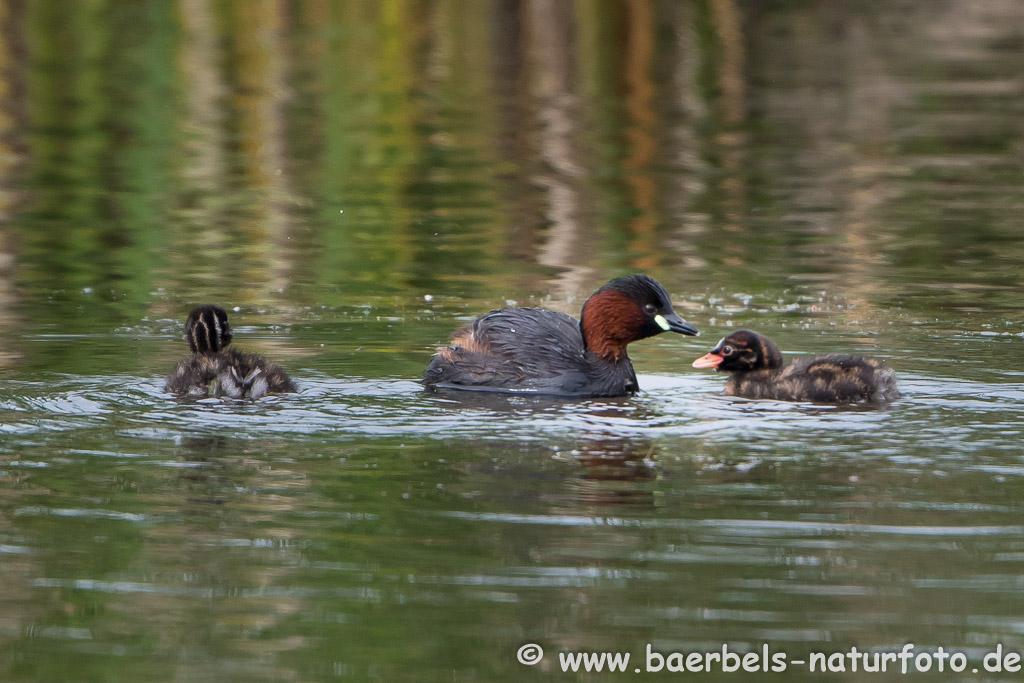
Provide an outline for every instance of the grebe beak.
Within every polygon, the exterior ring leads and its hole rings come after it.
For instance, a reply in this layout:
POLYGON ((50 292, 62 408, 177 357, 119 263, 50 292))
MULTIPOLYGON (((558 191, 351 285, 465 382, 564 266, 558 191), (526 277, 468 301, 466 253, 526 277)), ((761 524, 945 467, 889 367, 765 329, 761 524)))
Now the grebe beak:
POLYGON ((711 352, 693 361, 692 367, 697 368, 717 368, 724 360, 723 356, 711 352))
POLYGON ((654 320, 662 330, 675 332, 692 336, 699 336, 699 332, 696 327, 682 319, 677 313, 672 312, 666 316, 660 315, 654 316, 654 320))

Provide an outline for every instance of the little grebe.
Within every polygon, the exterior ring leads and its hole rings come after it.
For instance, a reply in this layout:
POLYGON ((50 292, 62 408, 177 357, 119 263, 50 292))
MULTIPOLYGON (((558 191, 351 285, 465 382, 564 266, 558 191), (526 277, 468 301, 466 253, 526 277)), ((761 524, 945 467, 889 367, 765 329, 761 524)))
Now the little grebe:
POLYGON ((185 337, 192 355, 178 364, 166 380, 165 391, 183 396, 198 397, 220 397, 257 399, 271 393, 296 392, 296 387, 288 376, 280 367, 258 354, 246 354, 227 348, 232 338, 226 312, 219 306, 205 305, 193 309, 186 320, 185 337))
POLYGON ((865 356, 825 355, 797 359, 787 367, 783 365, 782 355, 778 348, 764 336, 748 330, 739 330, 722 339, 712 351, 691 363, 695 368, 711 368, 732 373, 726 385, 724 394, 749 398, 829 403, 878 402, 893 400, 900 397, 894 373, 877 359, 865 356))
POLYGON ((626 347, 629 343, 668 331, 697 336, 698 330, 675 313, 666 290, 654 279, 644 275, 615 278, 595 292, 584 304, 579 322, 563 313, 533 308, 497 309, 456 331, 449 346, 438 350, 424 374, 422 381, 426 387, 482 391, 517 392, 576 397, 619 396, 635 393, 639 387, 626 347))

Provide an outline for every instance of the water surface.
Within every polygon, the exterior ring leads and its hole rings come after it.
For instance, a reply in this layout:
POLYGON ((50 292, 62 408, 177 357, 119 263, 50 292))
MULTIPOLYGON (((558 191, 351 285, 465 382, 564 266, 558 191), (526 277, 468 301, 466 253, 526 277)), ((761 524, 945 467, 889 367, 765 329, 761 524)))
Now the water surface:
MULTIPOLYGON (((0 2, 0 574, 0 678, 12 681, 559 680, 558 651, 645 652, 714 650, 808 652, 943 646, 971 657, 964 681, 996 645, 1024 651, 1022 486, 1024 266, 1020 64, 1024 11, 1018 2, 730 2, 222 2, 186 0, 143 3, 0 2), (577 314, 588 294, 612 277, 640 270, 658 278, 703 337, 659 336, 630 347, 643 392, 632 398, 572 401, 422 391, 415 380, 452 330, 493 307, 531 304, 577 314), (743 401, 720 396, 723 377, 689 368, 720 337, 742 326, 766 332, 789 356, 820 352, 871 353, 897 370, 905 397, 884 409, 743 401), (191 305, 212 301, 229 308, 238 347, 267 354, 290 370, 301 392, 257 402, 175 401, 162 392, 163 377, 184 353, 181 324, 191 305), (539 643, 548 654, 532 669, 515 661, 522 644, 539 643)), ((823 680, 796 668, 786 679, 823 680)))

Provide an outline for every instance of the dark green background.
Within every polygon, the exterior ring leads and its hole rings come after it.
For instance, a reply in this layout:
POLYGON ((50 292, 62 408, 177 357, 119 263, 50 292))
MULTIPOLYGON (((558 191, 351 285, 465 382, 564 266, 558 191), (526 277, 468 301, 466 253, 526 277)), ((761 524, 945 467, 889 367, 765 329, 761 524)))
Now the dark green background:
MULTIPOLYGON (((696 2, 509 0, 439 2, 0 0, 0 577, 0 678, 6 681, 576 680, 555 670, 558 650, 676 651, 761 648, 790 653, 916 645, 967 651, 974 667, 995 643, 1022 650, 1022 436, 1024 300, 1022 4, 971 0, 696 2), (587 295, 611 277, 640 270, 660 279, 702 338, 659 337, 630 347, 645 393, 631 399, 573 402, 425 395, 415 383, 435 346, 471 317, 501 305, 538 305, 577 314, 587 295), (884 357, 899 374, 906 398, 884 411, 729 401, 718 395, 723 379, 689 364, 739 325, 765 331, 787 352, 864 352, 884 357), (302 392, 256 404, 178 404, 161 393, 163 377, 184 353, 180 322, 194 303, 229 307, 239 348, 266 353, 291 371, 302 392), (529 670, 514 661, 519 645, 541 643, 546 661, 529 670)), ((794 670, 785 679, 823 680, 794 670)))

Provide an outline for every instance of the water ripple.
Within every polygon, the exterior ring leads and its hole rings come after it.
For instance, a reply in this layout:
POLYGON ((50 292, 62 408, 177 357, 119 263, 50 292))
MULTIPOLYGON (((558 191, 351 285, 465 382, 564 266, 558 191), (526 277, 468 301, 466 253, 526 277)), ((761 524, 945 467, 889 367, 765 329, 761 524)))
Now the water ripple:
POLYGON ((759 520, 705 519, 694 520, 672 519, 636 519, 609 517, 585 517, 565 515, 527 515, 503 513, 486 513, 451 511, 439 514, 452 518, 486 522, 537 525, 552 525, 572 527, 622 527, 667 528, 690 530, 713 528, 725 534, 756 538, 762 536, 781 537, 832 534, 848 535, 853 534, 931 536, 1011 536, 1024 534, 1024 526, 1013 525, 1003 526, 901 526, 848 523, 759 520))
MULTIPOLYGON (((625 437, 645 436, 701 439, 706 443, 730 443, 738 439, 750 440, 754 449, 764 438, 823 444, 839 439, 861 438, 875 442, 862 445, 866 454, 900 453, 906 457, 917 457, 918 436, 933 433, 945 440, 947 453, 971 453, 983 449, 1016 447, 1021 429, 1018 407, 1022 391, 1017 387, 909 375, 904 381, 905 398, 887 408, 873 410, 722 397, 720 378, 688 375, 646 375, 641 378, 647 390, 635 398, 570 401, 466 392, 426 393, 416 383, 405 380, 334 379, 320 376, 299 378, 299 394, 274 397, 255 403, 229 400, 178 402, 163 394, 159 378, 116 377, 65 378, 54 387, 25 382, 15 385, 33 392, 9 398, 19 419, 2 425, 5 432, 40 434, 87 430, 114 421, 125 436, 149 439, 214 434, 256 439, 265 437, 314 438, 349 435, 361 437, 494 438, 495 434, 529 440, 585 434, 625 437), (937 417, 950 410, 964 415, 962 430, 937 417)), ((93 456, 114 456, 111 452, 93 448, 93 456)), ((926 461, 936 457, 934 451, 922 455, 926 461)), ((143 457, 138 454, 124 453, 121 457, 143 457)))

